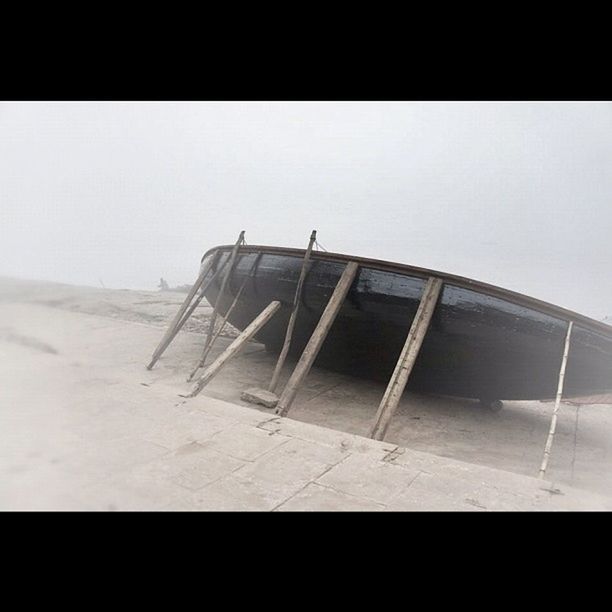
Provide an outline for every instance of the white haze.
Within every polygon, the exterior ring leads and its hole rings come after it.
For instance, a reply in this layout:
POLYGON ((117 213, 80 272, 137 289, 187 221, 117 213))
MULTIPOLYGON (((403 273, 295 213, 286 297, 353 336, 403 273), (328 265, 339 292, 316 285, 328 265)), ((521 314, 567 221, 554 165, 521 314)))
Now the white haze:
POLYGON ((234 242, 239 231, 245 228, 248 243, 304 247, 313 228, 327 250, 397 261, 468 276, 538 297, 600 319, 612 313, 611 255, 612 201, 612 108, 610 104, 578 103, 5 103, 0 105, 0 275, 120 288, 156 288, 162 275, 172 286, 193 282, 202 252, 215 245, 234 242))

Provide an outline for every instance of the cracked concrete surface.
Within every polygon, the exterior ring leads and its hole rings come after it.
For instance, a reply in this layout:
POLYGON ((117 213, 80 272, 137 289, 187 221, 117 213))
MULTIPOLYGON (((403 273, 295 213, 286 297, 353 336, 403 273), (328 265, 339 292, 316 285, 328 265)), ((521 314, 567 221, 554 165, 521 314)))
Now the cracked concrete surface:
MULTIPOLYGON (((406 394, 385 443, 363 438, 380 398, 381 387, 313 368, 289 418, 276 417, 269 409, 242 405, 239 394, 247 387, 267 383, 275 360, 254 343, 197 397, 187 400, 178 397, 191 387, 184 380, 200 351, 202 335, 182 332, 152 372, 143 367, 162 334, 159 326, 109 315, 113 309, 96 312, 96 297, 103 295, 105 305, 117 297, 121 305, 160 302, 160 293, 105 291, 4 280, 0 281, 0 387, 0 509, 153 510, 377 511, 382 510, 612 510, 610 464, 612 423, 607 406, 563 406, 547 481, 536 478, 552 406, 535 402, 510 403, 498 416, 483 412, 473 402, 406 394), (40 350, 41 345, 54 347, 56 353, 40 350), (70 308, 60 307, 69 294, 70 308), (90 313, 78 310, 85 302, 90 313)), ((163 295, 164 317, 170 318, 183 296, 163 295)))

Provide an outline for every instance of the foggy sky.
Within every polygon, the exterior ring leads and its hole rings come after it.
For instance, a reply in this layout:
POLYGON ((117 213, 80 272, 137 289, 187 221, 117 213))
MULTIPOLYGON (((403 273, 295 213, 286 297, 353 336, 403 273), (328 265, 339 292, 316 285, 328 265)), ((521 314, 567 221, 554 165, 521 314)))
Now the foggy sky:
POLYGON ((240 230, 245 228, 247 243, 305 247, 312 228, 327 250, 412 264, 466 276, 532 295, 599 319, 612 314, 612 256, 612 105, 593 103, 304 103, 0 103, 0 275, 106 287, 156 289, 161 275, 173 286, 194 281, 202 253, 212 246, 234 242, 240 230))

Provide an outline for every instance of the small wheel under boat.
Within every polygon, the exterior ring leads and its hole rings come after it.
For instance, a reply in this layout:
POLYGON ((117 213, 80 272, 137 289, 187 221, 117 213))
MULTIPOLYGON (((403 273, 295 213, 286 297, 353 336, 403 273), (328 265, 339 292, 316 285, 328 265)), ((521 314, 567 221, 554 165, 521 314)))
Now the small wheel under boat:
POLYGON ((496 413, 502 410, 503 406, 503 401, 496 399, 494 400, 481 398, 479 401, 481 406, 490 410, 491 411, 496 413))

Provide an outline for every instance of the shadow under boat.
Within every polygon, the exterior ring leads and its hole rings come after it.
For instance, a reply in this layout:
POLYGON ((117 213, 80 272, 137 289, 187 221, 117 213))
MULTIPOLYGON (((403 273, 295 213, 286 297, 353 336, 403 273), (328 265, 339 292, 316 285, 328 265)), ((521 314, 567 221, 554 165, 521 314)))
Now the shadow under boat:
MULTIPOLYGON (((575 397, 612 391, 612 327, 579 314, 521 294, 466 278, 402 264, 325 252, 314 251, 305 281, 290 352, 294 358, 299 357, 313 332, 347 263, 352 260, 359 264, 359 271, 316 360, 315 365, 355 376, 386 382, 392 373, 417 310, 426 281, 431 276, 442 279, 444 285, 428 330, 408 383, 408 389, 468 398, 519 400, 551 398, 555 396, 568 321, 574 321, 564 387, 564 397, 575 397)), ((282 307, 255 337, 270 351, 279 352, 282 347, 305 251, 301 249, 249 245, 242 247, 227 288, 219 304, 220 312, 226 312, 246 277, 246 283, 239 300, 229 317, 230 323, 242 331, 272 300, 281 300, 282 307)), ((229 257, 232 245, 223 245, 209 250, 202 259, 214 258, 209 277, 229 257)), ((221 274, 204 293, 208 301, 214 304, 219 294, 221 274)))

